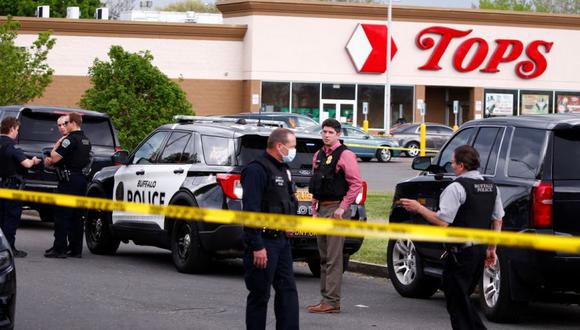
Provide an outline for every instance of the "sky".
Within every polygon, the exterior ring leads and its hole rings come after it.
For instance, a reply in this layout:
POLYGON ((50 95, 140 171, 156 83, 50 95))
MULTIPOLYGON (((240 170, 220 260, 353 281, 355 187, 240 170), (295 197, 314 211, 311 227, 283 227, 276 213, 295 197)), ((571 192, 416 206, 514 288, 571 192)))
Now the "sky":
MULTIPOLYGON (((473 4, 478 6, 479 0, 401 0, 399 1, 393 0, 393 5, 409 5, 430 6, 461 8, 471 8, 473 4)), ((158 8, 163 7, 171 3, 180 2, 179 0, 153 0, 153 8, 158 8)), ((136 0, 136 5, 135 9, 138 9, 139 4, 139 0, 136 0)), ((209 3, 215 2, 215 0, 205 0, 209 3)), ((381 0, 386 2, 388 0, 381 0)))

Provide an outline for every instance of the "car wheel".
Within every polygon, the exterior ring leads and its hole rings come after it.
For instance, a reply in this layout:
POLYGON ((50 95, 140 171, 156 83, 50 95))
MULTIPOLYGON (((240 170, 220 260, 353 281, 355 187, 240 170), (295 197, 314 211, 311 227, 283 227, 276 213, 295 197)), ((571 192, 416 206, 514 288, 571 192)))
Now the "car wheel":
POLYGON ((173 227, 171 238, 171 246, 173 262, 178 271, 184 273, 200 273, 205 272, 209 269, 211 261, 210 255, 202 248, 198 230, 195 222, 189 221, 177 221, 173 227))
POLYGON ((387 261, 389 277, 398 293, 403 297, 418 298, 427 298, 432 296, 438 289, 440 285, 440 280, 436 278, 425 275, 423 271, 423 267, 421 257, 416 251, 414 243, 410 240, 390 240, 388 244, 387 253, 387 261))
MULTIPOLYGON (((313 277, 320 278, 321 272, 320 259, 318 258, 312 258, 307 260, 307 263, 310 270, 313 276, 313 277)), ((344 255, 343 258, 343 273, 347 271, 350 259, 350 255, 344 255)))
MULTIPOLYGON (((111 212, 104 211, 104 210, 95 209, 93 210, 88 210, 85 225, 85 236, 87 245, 89 249, 93 254, 106 255, 110 255, 115 254, 120 244, 120 239, 115 238, 111 230, 112 216, 111 212)), ((100 195, 91 195, 91 197, 104 197, 100 195)))
POLYGON ((526 303, 513 301, 510 294, 510 285, 508 264, 508 260, 498 252, 498 263, 493 267, 485 267, 482 275, 481 284, 480 303, 484 314, 488 320, 495 322, 517 322, 521 310, 525 307, 526 303))
POLYGON ((419 143, 415 142, 410 142, 404 147, 409 149, 411 149, 404 152, 410 157, 415 157, 419 155, 420 151, 420 147, 419 143))
POLYGON ((360 157, 361 161, 366 162, 370 162, 372 158, 370 157, 360 157))
POLYGON ((388 162, 391 160, 392 156, 391 150, 389 149, 378 149, 376 153, 377 160, 380 162, 388 162))

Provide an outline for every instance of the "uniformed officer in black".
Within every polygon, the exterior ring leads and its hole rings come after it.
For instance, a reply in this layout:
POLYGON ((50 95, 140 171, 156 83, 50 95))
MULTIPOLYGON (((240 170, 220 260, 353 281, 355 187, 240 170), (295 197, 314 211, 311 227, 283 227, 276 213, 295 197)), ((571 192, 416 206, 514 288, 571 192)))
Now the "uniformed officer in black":
MULTIPOLYGON (((23 182, 23 177, 25 170, 42 162, 36 156, 31 159, 27 158, 20 149, 15 148, 16 140, 19 132, 20 124, 16 118, 12 117, 5 117, 0 124, 0 165, 0 187, 10 189, 19 189, 23 182)), ((15 246, 15 237, 22 210, 22 202, 18 200, 6 200, 0 199, 0 226, 4 234, 11 246, 15 257, 26 257, 27 253, 16 249, 15 246)))
MULTIPOLYGON (((244 237, 246 245, 244 256, 245 280, 246 286, 249 291, 246 309, 246 323, 247 329, 265 329, 266 323, 268 302, 270 297, 270 287, 273 286, 276 294, 274 305, 276 320, 276 329, 299 329, 298 297, 293 270, 293 262, 288 233, 267 229, 244 228, 244 237)), ((268 140, 266 152, 258 157, 244 168, 241 177, 241 182, 243 189, 243 211, 288 214, 296 214, 297 201, 294 195, 295 190, 287 163, 291 163, 296 154, 296 139, 293 132, 284 128, 278 128, 272 132, 268 140)))
MULTIPOLYGON (((499 191, 493 182, 485 178, 478 172, 479 164, 479 154, 472 146, 464 145, 454 150, 451 165, 457 178, 440 195, 439 211, 435 212, 428 209, 416 201, 408 199, 400 199, 406 210, 419 214, 432 224, 443 226, 501 230, 504 213, 499 191)), ((469 298, 470 293, 481 277, 484 265, 493 266, 497 263, 496 246, 486 246, 468 244, 446 244, 446 250, 444 254, 443 290, 446 297, 447 309, 449 313, 453 329, 486 329, 475 308, 469 298)))
MULTIPOLYGON (((76 113, 71 113, 63 123, 66 125, 68 134, 57 141, 49 157, 45 158, 45 165, 55 167, 59 181, 58 189, 58 193, 84 196, 86 192, 87 182, 83 169, 90 163, 91 144, 89 140, 81 129, 82 121, 82 117, 76 113)), ((82 210, 70 208, 58 207, 55 210, 55 240, 52 248, 44 256, 50 258, 82 257, 83 237, 83 233, 82 210), (67 254, 67 245, 70 250, 67 254)))

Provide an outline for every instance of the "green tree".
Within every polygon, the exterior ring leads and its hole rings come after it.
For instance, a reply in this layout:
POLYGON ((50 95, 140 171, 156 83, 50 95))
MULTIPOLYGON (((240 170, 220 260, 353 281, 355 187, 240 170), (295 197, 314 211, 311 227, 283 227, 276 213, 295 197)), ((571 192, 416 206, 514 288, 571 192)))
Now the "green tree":
POLYGON ((216 4, 207 4, 199 0, 183 0, 183 1, 171 4, 161 9, 161 10, 165 11, 169 11, 184 12, 189 11, 209 13, 219 13, 219 11, 215 5, 216 4))
POLYGON ((110 62, 95 59, 89 70, 92 87, 87 90, 80 101, 81 107, 109 114, 118 130, 120 140, 122 145, 129 150, 133 149, 147 134, 157 127, 172 121, 174 115, 183 114, 192 114, 192 106, 186 97, 185 93, 178 84, 170 79, 152 64, 153 57, 149 51, 134 53, 127 52, 120 46, 112 46, 108 54, 110 62))
POLYGON ((93 18, 96 8, 102 7, 100 0, 0 0, 0 16, 5 16, 9 15, 16 16, 35 16, 35 13, 37 6, 44 5, 50 6, 50 17, 66 17, 66 7, 79 7, 81 18, 93 18))
POLYGON ((7 20, 4 24, 0 25, 0 105, 25 103, 35 98, 42 96, 45 89, 52 81, 53 71, 46 62, 48 54, 55 44, 55 39, 50 38, 51 32, 46 32, 40 33, 38 37, 30 47, 22 47, 15 44, 15 40, 18 34, 17 32, 20 27, 20 23, 13 20, 9 15, 7 20))
POLYGON ((580 1, 576 0, 480 0, 480 8, 483 9, 511 10, 520 11, 530 11, 554 13, 580 14, 580 1))

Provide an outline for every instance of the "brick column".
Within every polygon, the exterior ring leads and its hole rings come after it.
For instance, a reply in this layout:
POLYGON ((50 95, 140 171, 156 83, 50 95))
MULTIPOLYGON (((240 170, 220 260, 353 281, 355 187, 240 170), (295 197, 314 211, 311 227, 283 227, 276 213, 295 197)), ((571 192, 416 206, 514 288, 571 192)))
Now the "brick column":
POLYGON ((242 112, 259 112, 261 104, 261 80, 243 80, 243 97, 242 112), (258 95, 259 104, 253 104, 254 95, 258 95))
POLYGON ((422 99, 426 104, 426 86, 424 85, 416 85, 415 88, 415 97, 413 105, 414 107, 414 122, 420 122, 421 120, 421 115, 419 110, 417 106, 417 99, 422 99))

